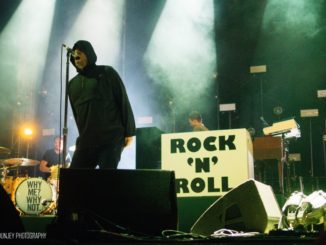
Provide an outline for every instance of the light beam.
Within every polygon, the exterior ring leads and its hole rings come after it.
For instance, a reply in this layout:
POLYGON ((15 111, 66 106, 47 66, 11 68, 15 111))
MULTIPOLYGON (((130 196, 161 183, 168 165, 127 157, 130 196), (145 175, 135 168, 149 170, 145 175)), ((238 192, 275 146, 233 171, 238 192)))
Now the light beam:
POLYGON ((201 96, 207 92, 213 82, 213 76, 216 72, 216 56, 214 26, 214 12, 213 1, 201 0, 168 0, 165 6, 152 37, 145 55, 145 60, 147 67, 147 71, 154 82, 161 85, 169 90, 174 98, 173 100, 179 107, 184 108, 190 104, 199 101, 201 96))

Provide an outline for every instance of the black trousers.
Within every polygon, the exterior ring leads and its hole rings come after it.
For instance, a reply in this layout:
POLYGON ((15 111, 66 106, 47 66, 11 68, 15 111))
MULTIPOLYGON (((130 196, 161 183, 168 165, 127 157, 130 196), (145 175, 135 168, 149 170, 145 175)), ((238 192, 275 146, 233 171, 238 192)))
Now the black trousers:
POLYGON ((122 139, 117 142, 105 145, 98 147, 93 147, 78 149, 78 146, 74 153, 71 164, 70 163, 70 168, 84 168, 94 169, 98 165, 100 169, 117 169, 118 163, 119 163, 124 146, 124 140, 122 139))

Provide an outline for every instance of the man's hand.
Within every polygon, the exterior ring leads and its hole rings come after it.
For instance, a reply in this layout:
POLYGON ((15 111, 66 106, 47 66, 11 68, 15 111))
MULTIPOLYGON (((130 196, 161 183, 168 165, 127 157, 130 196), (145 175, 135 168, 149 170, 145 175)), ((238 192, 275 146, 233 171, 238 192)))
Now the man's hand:
POLYGON ((125 137, 125 143, 124 147, 126 147, 132 143, 133 139, 132 135, 131 137, 125 137))
POLYGON ((40 171, 43 172, 47 173, 51 173, 51 169, 48 167, 47 166, 48 162, 44 160, 41 160, 39 167, 40 171))

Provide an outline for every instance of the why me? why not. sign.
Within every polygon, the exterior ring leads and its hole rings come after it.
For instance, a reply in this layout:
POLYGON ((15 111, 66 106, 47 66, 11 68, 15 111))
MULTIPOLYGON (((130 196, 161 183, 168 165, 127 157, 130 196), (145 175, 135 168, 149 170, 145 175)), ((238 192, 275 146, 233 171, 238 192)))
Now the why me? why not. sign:
POLYGON ((250 136, 246 129, 236 129, 232 130, 228 130, 208 131, 185 133, 163 134, 161 139, 162 141, 162 169, 167 170, 174 170, 176 175, 176 181, 177 195, 180 197, 203 196, 221 196, 232 188, 253 177, 253 163, 252 144, 250 136))

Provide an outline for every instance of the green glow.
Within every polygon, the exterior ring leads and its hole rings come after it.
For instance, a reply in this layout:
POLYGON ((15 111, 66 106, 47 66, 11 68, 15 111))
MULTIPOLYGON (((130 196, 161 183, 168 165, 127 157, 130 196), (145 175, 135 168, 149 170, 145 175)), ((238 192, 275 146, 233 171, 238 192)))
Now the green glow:
POLYGON ((144 58, 146 63, 148 75, 156 82, 167 88, 172 94, 175 100, 179 100, 179 104, 189 105, 190 98, 195 98, 205 93, 212 83, 212 78, 216 68, 216 56, 214 36, 214 14, 213 1, 201 0, 168 0, 159 20, 150 42, 144 58))
POLYGON ((317 28, 319 19, 319 15, 322 10, 322 1, 318 0, 309 1, 305 0, 269 0, 267 3, 264 19, 263 26, 264 30, 269 30, 271 29, 277 32, 280 32, 288 30, 296 30, 299 35, 305 34, 308 35, 314 35, 317 28))

